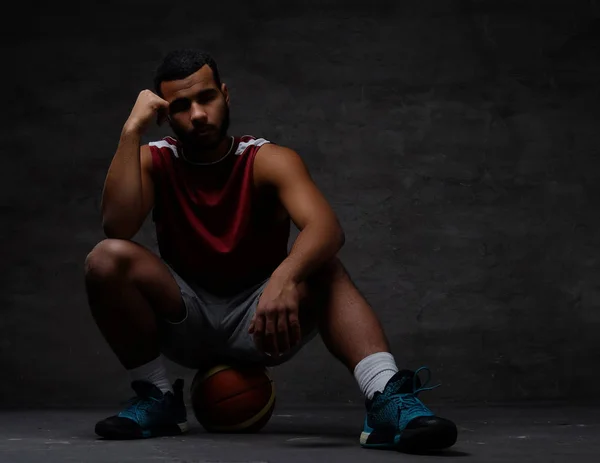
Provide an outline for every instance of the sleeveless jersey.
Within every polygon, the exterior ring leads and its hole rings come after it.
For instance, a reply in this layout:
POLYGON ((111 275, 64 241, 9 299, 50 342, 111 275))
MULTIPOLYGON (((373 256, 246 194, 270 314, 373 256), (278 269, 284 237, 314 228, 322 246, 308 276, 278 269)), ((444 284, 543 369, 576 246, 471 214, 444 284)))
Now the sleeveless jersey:
POLYGON ((253 183, 253 164, 256 153, 267 140, 247 135, 234 138, 231 151, 226 158, 212 165, 195 165, 182 158, 180 142, 171 136, 149 143, 153 164, 153 178, 155 186, 155 200, 152 215, 155 226, 158 246, 161 258, 183 278, 216 294, 232 294, 249 287, 267 278, 288 255, 288 242, 290 231, 290 219, 276 221, 273 215, 275 202, 264 203, 258 195, 253 183))

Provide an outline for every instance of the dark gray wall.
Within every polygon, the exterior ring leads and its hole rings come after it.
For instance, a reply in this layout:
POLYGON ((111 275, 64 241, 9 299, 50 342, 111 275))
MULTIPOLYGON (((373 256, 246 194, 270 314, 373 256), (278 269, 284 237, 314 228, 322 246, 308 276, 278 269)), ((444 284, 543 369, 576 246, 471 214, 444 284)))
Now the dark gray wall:
MULTIPOLYGON (((299 151, 340 217, 349 239, 341 255, 354 279, 382 319, 401 368, 428 364, 443 385, 425 397, 428 402, 465 402, 595 398, 597 394, 600 312, 598 197, 600 131, 598 122, 599 8, 590 1, 371 1, 358 3, 320 0, 294 3, 269 1, 159 2, 106 2, 96 11, 54 4, 14 19, 23 23, 5 53, 4 117, 2 128, 2 271, 0 301, 0 405, 113 405, 130 395, 127 378, 97 330, 87 308, 83 284, 83 260, 102 235, 98 202, 105 173, 117 144, 120 130, 140 90, 151 85, 152 72, 164 53, 177 46, 202 46, 214 54, 232 93, 233 131, 265 137, 299 151)), ((281 403, 309 401, 361 402, 354 379, 329 355, 318 338, 292 362, 274 371, 281 403)), ((155 250, 152 227, 148 222, 136 239, 155 250)), ((190 379, 194 372, 170 365, 172 372, 190 379)), ((147 139, 167 134, 156 127, 147 139)))

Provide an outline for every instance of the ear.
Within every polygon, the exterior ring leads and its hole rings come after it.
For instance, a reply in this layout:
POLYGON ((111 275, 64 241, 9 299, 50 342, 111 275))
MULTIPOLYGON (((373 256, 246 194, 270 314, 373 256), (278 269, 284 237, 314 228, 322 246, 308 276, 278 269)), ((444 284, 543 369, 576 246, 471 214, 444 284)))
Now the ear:
POLYGON ((225 99, 228 106, 230 102, 230 97, 228 91, 227 85, 224 83, 222 83, 221 86, 221 91, 225 97, 225 99))

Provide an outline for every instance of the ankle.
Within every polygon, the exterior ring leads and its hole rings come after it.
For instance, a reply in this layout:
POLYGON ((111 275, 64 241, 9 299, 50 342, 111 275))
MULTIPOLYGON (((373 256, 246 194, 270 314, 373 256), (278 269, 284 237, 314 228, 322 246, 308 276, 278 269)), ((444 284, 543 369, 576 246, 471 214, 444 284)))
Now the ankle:
POLYGON ((354 370, 354 375, 361 390, 367 399, 372 399, 376 391, 383 392, 388 382, 398 371, 394 358, 390 352, 377 352, 366 357, 357 364, 354 370))
POLYGON ((128 370, 128 373, 131 381, 140 380, 150 382, 160 389, 163 394, 167 392, 173 393, 173 389, 168 379, 166 369, 164 365, 162 354, 152 360, 144 364, 128 370))

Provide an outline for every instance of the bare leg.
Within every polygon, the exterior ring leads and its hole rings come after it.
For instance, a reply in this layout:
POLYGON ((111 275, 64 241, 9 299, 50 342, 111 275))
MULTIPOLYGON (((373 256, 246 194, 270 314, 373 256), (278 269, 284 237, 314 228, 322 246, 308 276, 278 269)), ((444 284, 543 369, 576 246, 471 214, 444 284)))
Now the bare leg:
POLYGON ((132 369, 145 364, 159 356, 159 348, 156 316, 159 315, 173 321, 183 318, 184 310, 179 288, 169 271, 159 258, 143 247, 130 241, 113 239, 108 239, 99 243, 88 255, 85 262, 85 281, 88 300, 92 314, 102 334, 122 364, 127 369, 132 369))
POLYGON ((370 354, 381 352, 389 352, 389 344, 384 332, 383 328, 373 310, 354 284, 339 259, 335 258, 316 273, 309 283, 310 293, 316 294, 319 302, 313 311, 318 315, 319 330, 322 338, 328 350, 352 372, 357 364, 370 354))

